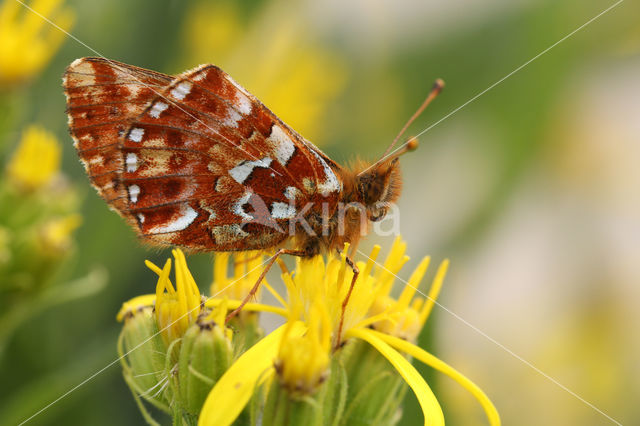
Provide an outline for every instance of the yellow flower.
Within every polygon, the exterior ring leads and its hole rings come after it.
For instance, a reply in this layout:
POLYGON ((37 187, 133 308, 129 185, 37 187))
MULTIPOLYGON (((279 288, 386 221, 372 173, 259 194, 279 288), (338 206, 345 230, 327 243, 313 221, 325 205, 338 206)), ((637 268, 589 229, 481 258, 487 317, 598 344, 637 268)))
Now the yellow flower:
MULTIPOLYGON (((299 390, 314 388, 326 372, 331 349, 342 347, 338 335, 367 342, 389 361, 414 392, 422 408, 426 425, 443 425, 444 419, 439 403, 428 385, 403 354, 409 355, 447 374, 472 393, 482 405, 492 426, 500 424, 499 415, 487 396, 470 380, 426 351, 395 335, 414 338, 426 320, 442 283, 448 262, 442 264, 432 285, 429 302, 414 298, 415 290, 405 290, 397 300, 391 299, 390 290, 396 274, 406 260, 404 243, 397 240, 382 267, 375 263, 380 247, 375 247, 366 263, 358 262, 360 273, 344 315, 341 331, 342 303, 348 291, 353 273, 344 260, 329 256, 326 263, 321 256, 298 262, 295 273, 285 272, 282 276, 288 290, 287 323, 263 339, 239 358, 215 385, 204 404, 199 420, 200 425, 227 425, 232 423, 243 409, 256 388, 278 372, 282 382, 299 390), (389 334, 371 328, 372 326, 393 333, 389 334), (303 349, 314 352, 302 355, 303 349)), ((409 282, 416 286, 426 271, 428 260, 423 260, 409 282)))
POLYGON ((82 217, 78 214, 71 214, 62 218, 55 218, 48 221, 42 226, 40 238, 40 242, 44 252, 55 256, 59 256, 71 248, 73 241, 71 238, 73 231, 79 227, 82 221, 82 217))
POLYGON ((21 140, 8 165, 7 171, 9 178, 25 190, 36 190, 50 183, 59 172, 61 157, 61 148, 55 136, 38 126, 32 125, 25 130, 21 140))
POLYGON ((184 254, 180 249, 172 250, 175 261, 175 269, 176 287, 174 288, 169 278, 171 267, 171 259, 167 259, 165 266, 161 269, 149 261, 146 261, 146 265, 159 276, 156 288, 155 310, 158 326, 161 331, 166 345, 183 336, 187 329, 197 318, 200 313, 201 299, 199 290, 188 268, 184 254))
MULTIPOLYGON (((303 396, 313 394, 327 377, 330 362, 331 342, 331 323, 323 303, 312 300, 306 333, 301 336, 293 334, 297 315, 290 316, 284 330, 275 364, 275 368, 281 383, 291 394, 303 396)), ((298 304, 294 309, 298 310, 302 306, 298 304)))
POLYGON ((318 138, 325 127, 322 118, 327 106, 342 90, 346 81, 347 71, 344 59, 314 41, 290 3, 278 2, 266 5, 257 12, 253 13, 247 22, 238 2, 219 2, 215 3, 197 2, 187 14, 185 21, 184 42, 189 56, 184 60, 189 63, 214 63, 220 66, 282 119, 307 138, 318 138))
POLYGON ((71 9, 62 6, 63 0, 34 0, 29 3, 25 0, 30 10, 19 2, 14 0, 5 0, 0 6, 0 87, 10 85, 32 77, 36 73, 43 68, 57 51, 66 35, 43 18, 50 20, 65 31, 69 31, 75 18, 71 9))
POLYGON ((420 283, 425 274, 430 263, 430 257, 425 257, 413 273, 404 287, 402 292, 397 299, 390 294, 398 272, 409 258, 404 254, 406 250, 406 243, 399 238, 394 241, 390 255, 383 266, 377 269, 376 280, 380 284, 375 291, 375 298, 369 310, 369 320, 374 319, 379 315, 380 319, 371 323, 371 327, 386 334, 394 336, 412 342, 416 340, 430 313, 441 289, 449 264, 448 260, 443 261, 439 267, 429 293, 426 298, 415 297, 420 283))
MULTIPOLYGON (((228 277, 228 266, 230 253, 216 253, 213 265, 213 283, 211 284, 210 291, 213 298, 222 299, 226 297, 230 299, 241 300, 248 294, 256 282, 262 271, 260 267, 263 263, 264 255, 258 252, 239 252, 233 255, 233 274, 228 277)), ((270 287, 266 279, 262 281, 266 287, 270 287)))

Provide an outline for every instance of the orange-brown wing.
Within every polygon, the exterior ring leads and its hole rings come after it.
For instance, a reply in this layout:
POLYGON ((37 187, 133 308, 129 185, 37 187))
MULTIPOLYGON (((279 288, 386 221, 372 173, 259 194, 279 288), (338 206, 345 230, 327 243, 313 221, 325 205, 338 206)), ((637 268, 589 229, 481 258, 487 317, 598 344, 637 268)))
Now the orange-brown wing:
MULTIPOLYGON (((120 140, 129 126, 129 120, 139 115, 156 95, 171 82, 172 77, 122 63, 101 58, 89 57, 76 60, 66 69, 63 80, 66 97, 69 129, 74 140, 74 145, 92 183, 102 197, 109 199, 116 197, 118 175, 124 167, 123 159, 118 148, 120 140)), ((113 205, 117 210, 122 205, 113 205)))
POLYGON ((289 221, 309 210, 304 208, 310 203, 327 202, 330 210, 335 208, 342 185, 336 164, 329 165, 325 156, 282 122, 255 98, 217 67, 206 65, 178 76, 149 101, 143 112, 129 122, 129 126, 118 142, 117 150, 121 160, 115 192, 104 198, 146 238, 154 242, 180 245, 196 249, 219 250, 245 250, 272 247, 289 236, 289 221))

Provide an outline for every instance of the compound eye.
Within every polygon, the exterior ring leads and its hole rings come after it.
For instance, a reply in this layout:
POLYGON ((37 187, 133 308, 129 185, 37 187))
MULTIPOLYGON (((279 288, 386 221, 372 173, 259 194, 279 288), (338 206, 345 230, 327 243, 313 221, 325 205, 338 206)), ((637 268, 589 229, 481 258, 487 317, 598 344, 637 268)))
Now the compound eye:
POLYGON ((382 212, 375 216, 373 216, 369 219, 373 222, 377 222, 381 220, 386 216, 386 212, 382 212))
POLYGON ((387 211, 385 208, 380 208, 371 212, 369 216, 370 221, 375 222, 382 220, 386 215, 387 211))

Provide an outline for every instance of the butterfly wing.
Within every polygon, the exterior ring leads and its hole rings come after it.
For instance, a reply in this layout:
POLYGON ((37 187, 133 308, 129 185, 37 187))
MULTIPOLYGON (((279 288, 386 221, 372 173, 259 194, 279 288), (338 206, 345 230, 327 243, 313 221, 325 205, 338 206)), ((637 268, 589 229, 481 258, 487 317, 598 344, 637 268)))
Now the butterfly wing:
POLYGON ((106 200, 137 229, 143 237, 155 242, 209 250, 246 250, 272 247, 290 236, 289 222, 299 215, 304 215, 308 204, 328 203, 329 210, 335 209, 342 185, 337 167, 316 148, 283 123, 261 103, 216 66, 205 65, 176 77, 148 101, 143 111, 129 121, 129 125, 113 150, 119 158, 117 178, 110 193, 102 192, 106 200))
MULTIPOLYGON (((113 199, 116 195, 116 182, 123 167, 122 158, 118 150, 119 141, 129 126, 129 120, 139 115, 162 88, 166 87, 171 81, 172 77, 122 63, 101 58, 88 57, 76 60, 66 70, 63 79, 63 84, 67 101, 68 122, 70 131, 80 158, 94 186, 105 199, 113 199)), ((125 206, 117 203, 114 207, 118 209, 125 206)))

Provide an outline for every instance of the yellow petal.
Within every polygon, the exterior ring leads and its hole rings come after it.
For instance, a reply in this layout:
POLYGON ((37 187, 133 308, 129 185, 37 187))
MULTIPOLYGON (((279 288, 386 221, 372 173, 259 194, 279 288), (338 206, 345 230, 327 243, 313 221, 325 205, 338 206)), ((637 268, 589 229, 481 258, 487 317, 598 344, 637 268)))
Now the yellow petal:
MULTIPOLYGON (((257 386, 262 383, 273 374, 273 362, 277 355, 285 325, 283 325, 258 342, 238 358, 219 380, 209 394, 202 408, 198 422, 199 426, 211 425, 224 426, 232 424, 248 402, 257 386)), ((306 329, 302 322, 296 322, 288 332, 291 337, 298 337, 304 334, 306 329)))
POLYGON ((359 338, 369 343, 385 357, 394 367, 413 390, 423 411, 425 426, 445 425, 444 418, 442 410, 435 396, 426 382, 415 368, 397 351, 382 340, 379 336, 381 334, 369 329, 354 328, 347 331, 348 336, 359 338))
POLYGON ((426 272, 430 263, 430 257, 426 256, 419 265, 414 271, 411 276, 398 299, 398 305, 403 308, 408 307, 411 301, 419 287, 420 283, 426 272))
POLYGON ((425 323, 438 297, 445 277, 449 266, 449 260, 445 259, 440 265, 433 281, 428 295, 424 305, 420 314, 420 319, 421 325, 425 323))
POLYGON ((399 338, 375 331, 370 330, 371 333, 390 345, 401 351, 406 353, 449 376, 470 392, 481 404, 488 418, 490 425, 495 426, 499 426, 501 422, 499 415, 495 407, 484 392, 475 384, 455 369, 421 348, 399 338))

